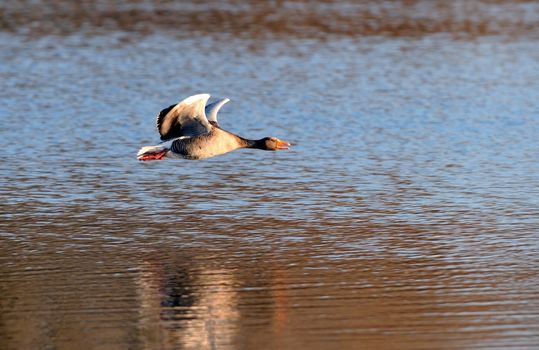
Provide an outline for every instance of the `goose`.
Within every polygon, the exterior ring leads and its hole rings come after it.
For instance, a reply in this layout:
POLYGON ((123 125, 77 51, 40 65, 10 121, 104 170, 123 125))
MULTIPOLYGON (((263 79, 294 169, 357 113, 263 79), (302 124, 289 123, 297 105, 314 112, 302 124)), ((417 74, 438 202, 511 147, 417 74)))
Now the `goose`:
POLYGON ((137 159, 141 161, 162 160, 166 158, 187 159, 192 160, 205 159, 233 151, 242 148, 249 148, 273 151, 280 150, 288 150, 291 144, 275 137, 267 137, 257 140, 246 139, 221 128, 217 120, 217 114, 223 105, 230 101, 227 97, 206 106, 210 94, 198 94, 186 98, 177 104, 172 105, 162 110, 157 117, 157 129, 163 142, 159 145, 142 147, 137 154, 137 159))

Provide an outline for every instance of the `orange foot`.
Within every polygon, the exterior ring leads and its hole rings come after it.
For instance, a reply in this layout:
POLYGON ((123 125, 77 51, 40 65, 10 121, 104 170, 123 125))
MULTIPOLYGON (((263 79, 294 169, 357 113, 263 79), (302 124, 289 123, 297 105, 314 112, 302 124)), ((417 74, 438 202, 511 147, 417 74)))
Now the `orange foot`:
POLYGON ((166 154, 168 151, 168 149, 163 150, 158 152, 151 152, 145 153, 139 156, 138 159, 138 160, 143 161, 158 160, 162 160, 165 158, 166 154))

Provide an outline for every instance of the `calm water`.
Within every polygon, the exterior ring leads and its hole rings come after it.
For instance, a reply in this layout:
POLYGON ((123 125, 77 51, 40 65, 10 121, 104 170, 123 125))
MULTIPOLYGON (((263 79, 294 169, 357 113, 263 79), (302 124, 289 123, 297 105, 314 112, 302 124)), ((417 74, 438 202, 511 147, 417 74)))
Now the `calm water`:
POLYGON ((308 11, 303 3, 283 2, 273 17, 256 17, 269 9, 245 6, 232 1, 215 4, 213 12, 196 2, 185 8, 202 17, 185 16, 176 23, 170 17, 183 9, 173 2, 123 4, 111 10, 83 1, 80 8, 60 1, 58 8, 40 7, 38 2, 4 5, 0 27, 0 137, 3 157, 0 169, 0 349, 535 349, 539 347, 539 8, 534 2, 455 2, 454 7, 431 1, 405 2, 320 3, 308 11), (290 152, 239 151, 205 161, 136 162, 137 148, 157 141, 153 118, 160 109, 200 91, 231 99, 219 115, 222 127, 246 137, 277 136, 294 144, 290 152), (357 10, 365 21, 354 21, 357 10), (201 25, 195 18, 214 20, 201 25), (40 9, 52 17, 42 20, 40 9), (78 18, 88 10, 88 21, 78 18))

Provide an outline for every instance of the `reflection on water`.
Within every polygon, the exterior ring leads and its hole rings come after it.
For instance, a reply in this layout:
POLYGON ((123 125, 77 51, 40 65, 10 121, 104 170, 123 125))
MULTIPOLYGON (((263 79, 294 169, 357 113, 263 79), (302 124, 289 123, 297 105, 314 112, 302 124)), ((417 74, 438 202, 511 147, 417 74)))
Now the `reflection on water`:
POLYGON ((175 2, 57 3, 24 2, 1 5, 0 62, 0 136, 3 152, 0 193, 0 349, 116 349, 121 348, 168 349, 358 349, 533 349, 539 346, 539 219, 539 108, 539 52, 536 43, 537 3, 524 1, 433 2, 429 1, 323 2, 311 7, 304 2, 281 2, 272 16, 264 3, 219 2, 210 12, 200 3, 179 5, 175 2), (275 153, 244 150, 200 162, 176 161, 137 163, 135 155, 140 145, 155 142, 154 113, 178 99, 200 91, 231 99, 219 116, 222 126, 247 137, 279 136, 294 143, 292 151, 275 153), (37 8, 52 15, 47 19, 36 12, 37 8))
POLYGON ((145 338, 147 348, 155 347, 155 342, 166 348, 173 347, 179 343, 183 348, 206 349, 233 345, 234 330, 239 317, 236 294, 234 290, 234 276, 227 269, 202 269, 193 274, 186 266, 164 265, 159 261, 144 260, 140 268, 139 286, 141 307, 141 330, 147 334, 152 334, 151 338, 145 338))
MULTIPOLYGON (((60 347, 96 347, 115 348, 123 344, 135 344, 147 348, 238 348, 353 347, 359 341, 369 347, 394 348, 533 347, 537 339, 536 275, 533 269, 509 258, 494 264, 489 256, 496 253, 496 248, 485 249, 479 258, 457 259, 444 252, 404 257, 396 254, 406 248, 344 256, 335 251, 335 258, 317 257, 316 252, 326 253, 322 243, 303 250, 295 248, 267 250, 254 244, 223 243, 208 237, 185 239, 187 247, 200 240, 201 248, 188 249, 177 243, 168 249, 161 244, 130 245, 106 249, 100 252, 71 250, 60 254, 48 251, 31 255, 3 274, 3 338, 14 348, 34 348, 52 341, 60 347), (136 248, 149 250, 137 255, 136 248)), ((423 243, 416 246, 433 247, 433 243, 423 243)))
POLYGON ((0 28, 6 31, 28 34, 66 34, 82 31, 86 33, 105 33, 111 30, 130 31, 146 34, 162 31, 185 37, 196 33, 213 34, 226 33, 245 38, 294 37, 327 39, 328 34, 343 36, 368 35, 399 37, 441 33, 450 33, 458 37, 474 37, 486 35, 537 35, 539 24, 537 20, 538 8, 536 1, 469 0, 435 1, 428 0, 374 1, 327 0, 315 3, 303 0, 281 1, 239 1, 235 0, 194 2, 162 0, 154 1, 142 0, 132 1, 126 0, 111 2, 82 0, 75 2, 68 0, 44 1, 20 0, 15 3, 7 3, 0 5, 3 15, 0 28))

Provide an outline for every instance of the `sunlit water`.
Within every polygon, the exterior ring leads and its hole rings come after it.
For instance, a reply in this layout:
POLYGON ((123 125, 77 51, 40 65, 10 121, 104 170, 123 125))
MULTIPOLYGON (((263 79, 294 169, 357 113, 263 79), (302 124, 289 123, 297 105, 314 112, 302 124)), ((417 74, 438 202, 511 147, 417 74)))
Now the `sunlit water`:
POLYGON ((0 33, 0 135, 2 150, 0 201, 0 348, 5 349, 360 349, 477 349, 538 348, 539 340, 539 47, 533 37, 480 36, 464 41, 442 33, 412 37, 329 35, 323 40, 297 37, 250 39, 223 34, 180 36, 164 31, 145 35, 118 31, 90 36, 76 31, 63 36, 0 33), (238 151, 205 161, 136 162, 138 147, 157 142, 154 117, 160 109, 200 91, 232 99, 219 114, 222 127, 250 139, 273 135, 293 143, 290 152, 238 151))

